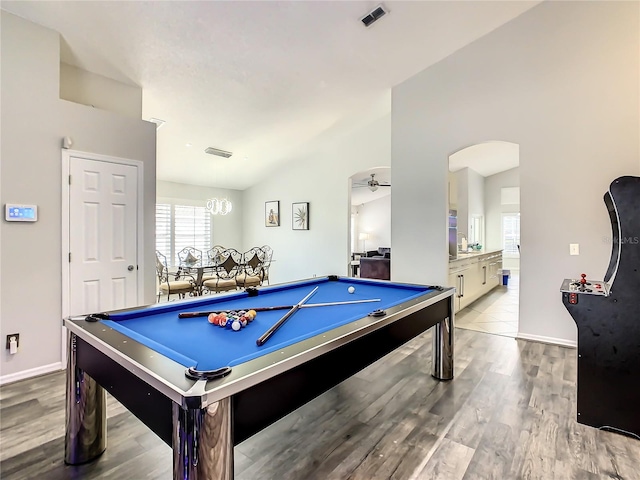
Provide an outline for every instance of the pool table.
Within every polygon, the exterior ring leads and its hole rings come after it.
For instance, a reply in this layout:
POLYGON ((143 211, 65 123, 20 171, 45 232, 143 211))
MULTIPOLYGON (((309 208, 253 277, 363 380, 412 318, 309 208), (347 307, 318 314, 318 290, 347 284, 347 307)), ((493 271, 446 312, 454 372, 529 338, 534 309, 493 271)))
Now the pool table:
POLYGON ((69 333, 68 347, 65 462, 72 465, 88 462, 99 456, 106 448, 106 390, 173 448, 174 479, 233 479, 233 446, 291 412, 433 326, 432 376, 446 381, 453 377, 453 289, 376 280, 329 276, 235 292, 123 310, 65 318, 64 323, 69 333), (289 310, 259 311, 254 320, 238 331, 210 324, 206 316, 179 318, 181 312, 205 312, 295 305, 313 292, 306 304, 349 302, 355 303, 299 308, 261 347, 255 342, 289 310), (221 376, 212 380, 190 378, 186 372, 217 371, 221 376))

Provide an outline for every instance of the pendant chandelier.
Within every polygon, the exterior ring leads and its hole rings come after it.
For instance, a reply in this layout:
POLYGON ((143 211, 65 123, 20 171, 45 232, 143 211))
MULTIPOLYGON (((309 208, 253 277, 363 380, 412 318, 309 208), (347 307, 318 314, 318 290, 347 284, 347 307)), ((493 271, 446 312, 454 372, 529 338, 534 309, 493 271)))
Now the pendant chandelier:
POLYGON ((213 215, 226 215, 232 211, 232 202, 226 198, 220 199, 217 198, 207 199, 206 209, 213 215))
MULTIPOLYGON (((232 202, 225 197, 219 199, 215 197, 207 200, 206 208, 210 213, 212 215, 228 215, 232 210, 232 202)), ((205 148, 205 153, 227 158, 232 156, 231 152, 226 151, 212 147, 205 148)), ((222 165, 213 164, 213 173, 215 174, 219 167, 225 167, 222 165)))

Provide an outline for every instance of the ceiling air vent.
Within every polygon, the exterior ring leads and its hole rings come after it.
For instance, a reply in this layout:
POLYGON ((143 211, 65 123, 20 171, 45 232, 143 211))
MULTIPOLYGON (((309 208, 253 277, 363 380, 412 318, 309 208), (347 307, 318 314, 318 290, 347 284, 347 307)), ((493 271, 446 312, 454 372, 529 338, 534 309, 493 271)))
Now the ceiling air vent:
POLYGON ((383 5, 380 5, 372 11, 363 17, 361 20, 365 27, 368 27, 388 12, 383 5))
POLYGON ((232 152, 229 152, 215 148, 211 147, 209 147, 205 149, 205 153, 214 155, 226 158, 228 158, 232 156, 232 152))

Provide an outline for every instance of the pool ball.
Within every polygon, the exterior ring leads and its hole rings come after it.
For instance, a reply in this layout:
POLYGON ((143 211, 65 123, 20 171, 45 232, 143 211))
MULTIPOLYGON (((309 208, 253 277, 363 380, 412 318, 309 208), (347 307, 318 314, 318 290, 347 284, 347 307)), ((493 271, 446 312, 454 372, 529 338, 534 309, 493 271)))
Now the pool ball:
POLYGON ((351 295, 352 294, 355 292, 355 287, 351 286, 349 288, 348 286, 348 291, 351 295))

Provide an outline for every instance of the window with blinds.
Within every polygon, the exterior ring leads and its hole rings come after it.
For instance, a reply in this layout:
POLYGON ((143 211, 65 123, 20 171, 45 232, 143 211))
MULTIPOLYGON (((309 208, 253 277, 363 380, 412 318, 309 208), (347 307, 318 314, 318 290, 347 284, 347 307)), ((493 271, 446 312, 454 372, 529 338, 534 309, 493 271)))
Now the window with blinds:
POLYGON ((172 209, 170 204, 156 204, 156 250, 161 252, 166 257, 169 262, 172 257, 172 229, 171 225, 172 209))
POLYGON ((519 253, 518 246, 520 243, 520 213, 508 214, 504 213, 502 217, 503 229, 503 254, 509 256, 517 256, 519 253))
POLYGON ((211 246, 211 218, 204 206, 196 206, 161 204, 156 204, 156 249, 163 253, 174 266, 179 263, 177 253, 186 247, 193 247, 203 252, 207 251, 211 246))
POLYGON ((350 238, 351 252, 355 252, 356 250, 356 238, 355 234, 356 224, 356 215, 352 213, 351 215, 350 222, 350 238))

